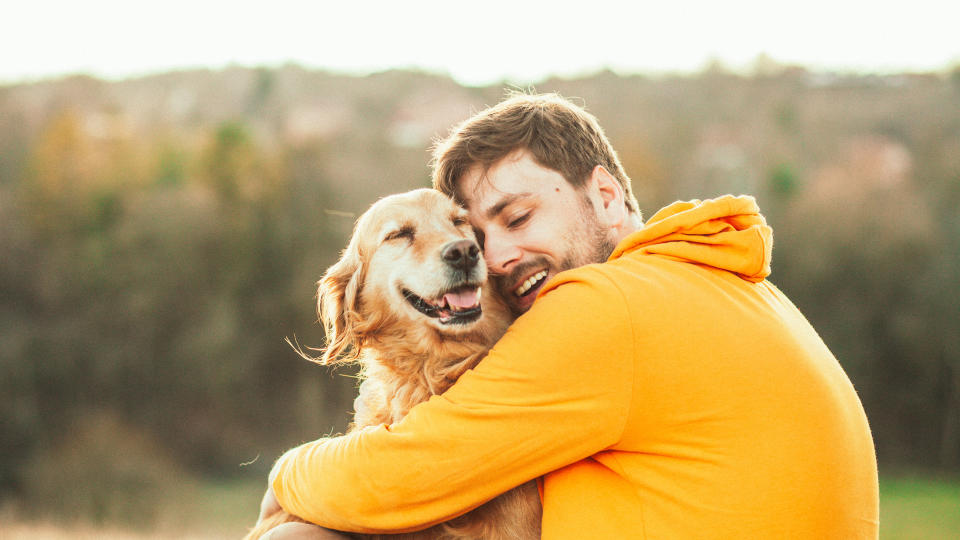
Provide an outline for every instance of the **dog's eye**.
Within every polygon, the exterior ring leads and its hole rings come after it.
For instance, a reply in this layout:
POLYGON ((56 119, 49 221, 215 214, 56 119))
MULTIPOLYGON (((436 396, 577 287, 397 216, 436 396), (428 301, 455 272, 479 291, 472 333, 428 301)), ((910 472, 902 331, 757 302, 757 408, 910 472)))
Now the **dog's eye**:
POLYGON ((467 224, 467 219, 461 216, 454 216, 452 219, 454 226, 459 227, 467 224))
POLYGON ((398 239, 405 239, 412 242, 414 238, 414 229, 411 227, 404 227, 388 234, 384 237, 384 241, 390 241, 398 239))

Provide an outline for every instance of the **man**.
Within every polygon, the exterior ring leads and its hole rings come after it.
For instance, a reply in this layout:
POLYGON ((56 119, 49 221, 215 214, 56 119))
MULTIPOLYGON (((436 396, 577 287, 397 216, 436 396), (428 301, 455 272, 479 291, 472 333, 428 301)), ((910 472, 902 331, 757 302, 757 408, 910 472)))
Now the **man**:
POLYGON ((395 532, 413 530, 448 520, 525 481, 542 476, 543 538, 877 538, 878 494, 875 454, 867 421, 852 385, 828 349, 792 303, 768 281, 772 235, 751 197, 730 197, 670 205, 642 224, 640 213, 618 158, 592 115, 556 96, 517 95, 465 121, 436 149, 434 185, 459 200, 469 211, 496 287, 520 317, 484 360, 444 394, 416 407, 402 422, 304 445, 287 453, 274 467, 266 501, 274 495, 286 510, 329 528, 362 532, 395 532))

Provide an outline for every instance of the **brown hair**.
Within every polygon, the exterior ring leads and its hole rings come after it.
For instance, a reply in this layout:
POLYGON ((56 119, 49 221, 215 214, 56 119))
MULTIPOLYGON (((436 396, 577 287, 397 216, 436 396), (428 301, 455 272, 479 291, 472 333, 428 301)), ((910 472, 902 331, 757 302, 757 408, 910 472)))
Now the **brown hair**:
POLYGON ((518 92, 511 94, 503 101, 478 113, 453 128, 447 138, 436 143, 433 152, 433 187, 458 200, 456 184, 465 173, 478 164, 485 171, 514 151, 526 149, 539 165, 559 172, 573 187, 582 187, 596 165, 602 165, 623 187, 627 209, 639 215, 639 206, 632 192, 631 184, 615 152, 594 116, 557 94, 527 94, 518 92))

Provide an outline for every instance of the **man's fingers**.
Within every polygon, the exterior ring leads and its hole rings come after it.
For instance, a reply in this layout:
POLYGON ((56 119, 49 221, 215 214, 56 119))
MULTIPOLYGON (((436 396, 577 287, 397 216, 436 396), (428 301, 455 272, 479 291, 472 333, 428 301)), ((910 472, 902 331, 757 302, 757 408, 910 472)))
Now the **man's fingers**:
POLYGON ((267 517, 281 510, 281 508, 273 492, 272 488, 269 485, 262 499, 260 507, 260 513, 258 519, 258 523, 267 517))
POLYGON ((315 525, 295 522, 281 524, 271 530, 260 539, 262 540, 344 540, 350 538, 344 534, 332 531, 315 525))

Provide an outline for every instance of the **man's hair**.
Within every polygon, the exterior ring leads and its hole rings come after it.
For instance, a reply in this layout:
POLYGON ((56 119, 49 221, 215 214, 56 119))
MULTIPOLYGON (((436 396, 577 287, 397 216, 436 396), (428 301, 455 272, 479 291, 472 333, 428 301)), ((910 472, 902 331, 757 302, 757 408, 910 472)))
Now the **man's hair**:
POLYGON ((466 172, 479 165, 484 173, 495 164, 515 151, 527 150, 539 165, 559 172, 569 183, 578 188, 584 185, 596 165, 601 165, 616 179, 623 189, 628 210, 640 215, 639 206, 632 192, 630 180, 623 168, 617 155, 594 116, 557 94, 529 94, 516 92, 511 94, 503 101, 476 114, 453 128, 449 136, 435 144, 433 152, 433 187, 459 201, 456 184, 466 172))

